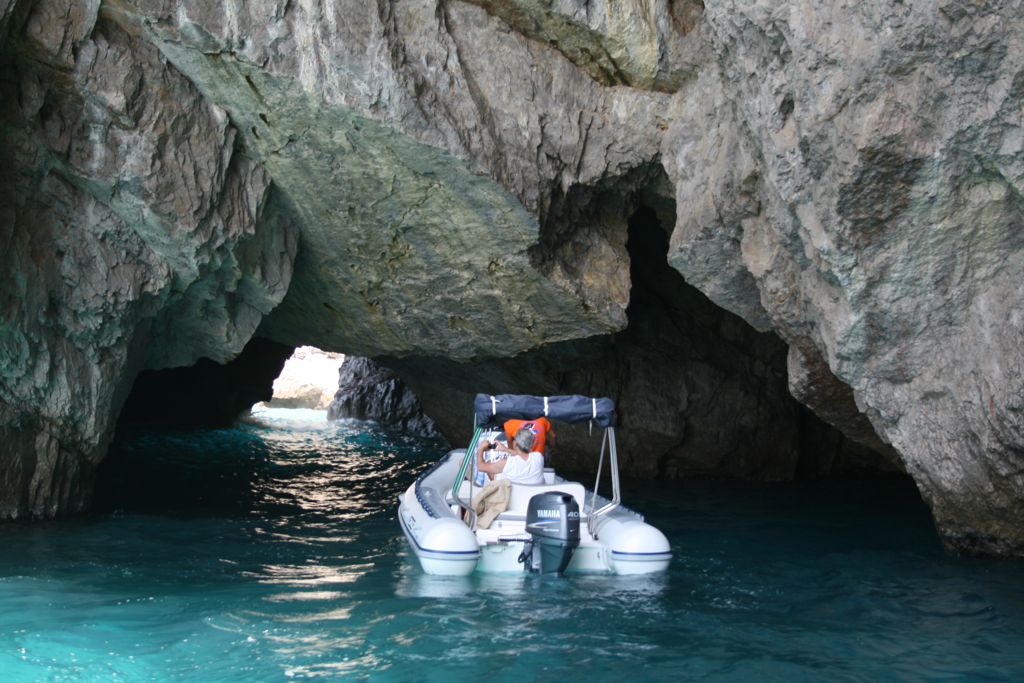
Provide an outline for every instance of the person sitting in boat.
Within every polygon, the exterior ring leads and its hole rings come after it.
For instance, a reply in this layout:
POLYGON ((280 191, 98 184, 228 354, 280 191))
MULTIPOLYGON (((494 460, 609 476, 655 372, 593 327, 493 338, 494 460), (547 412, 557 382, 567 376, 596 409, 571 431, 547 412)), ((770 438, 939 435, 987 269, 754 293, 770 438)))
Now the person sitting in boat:
POLYGON ((534 436, 533 450, 540 452, 546 456, 547 452, 545 449, 547 436, 550 432, 554 437, 550 421, 546 418, 542 416, 532 420, 509 419, 503 425, 503 429, 511 441, 520 429, 525 428, 529 429, 534 436))
POLYGON ((533 485, 543 484, 544 457, 542 453, 533 449, 535 438, 533 432, 525 427, 518 430, 508 446, 499 440, 483 440, 477 450, 476 465, 478 471, 486 473, 494 479, 506 479, 514 484, 533 485), (484 457, 484 453, 489 450, 494 450, 507 456, 489 463, 484 457))

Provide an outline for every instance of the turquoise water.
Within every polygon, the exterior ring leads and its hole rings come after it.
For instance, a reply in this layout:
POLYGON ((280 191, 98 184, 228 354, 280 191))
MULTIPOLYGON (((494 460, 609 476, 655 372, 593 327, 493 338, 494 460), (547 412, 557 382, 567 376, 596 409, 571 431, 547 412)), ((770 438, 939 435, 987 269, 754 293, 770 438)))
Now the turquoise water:
POLYGON ((655 578, 518 576, 447 579, 424 576, 407 550, 395 518, 396 495, 437 457, 438 444, 379 432, 369 426, 325 423, 322 413, 281 411, 235 429, 179 433, 137 432, 123 435, 103 475, 102 512, 74 522, 0 526, 0 681, 277 681, 309 678, 388 681, 1024 681, 1024 563, 944 556, 913 486, 891 481, 758 485, 694 483, 626 488, 626 499, 668 534, 676 554, 669 573, 655 578))

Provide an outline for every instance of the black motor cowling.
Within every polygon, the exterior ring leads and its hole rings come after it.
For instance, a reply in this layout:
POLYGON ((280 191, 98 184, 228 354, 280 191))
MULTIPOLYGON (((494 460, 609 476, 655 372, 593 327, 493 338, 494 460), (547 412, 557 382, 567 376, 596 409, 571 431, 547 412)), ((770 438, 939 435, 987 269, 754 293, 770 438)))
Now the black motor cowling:
POLYGON ((531 540, 526 543, 520 559, 526 570, 543 573, 562 573, 568 565, 574 551, 580 543, 580 516, 578 504, 570 494, 558 491, 550 491, 533 496, 528 502, 525 531, 531 535, 531 540))

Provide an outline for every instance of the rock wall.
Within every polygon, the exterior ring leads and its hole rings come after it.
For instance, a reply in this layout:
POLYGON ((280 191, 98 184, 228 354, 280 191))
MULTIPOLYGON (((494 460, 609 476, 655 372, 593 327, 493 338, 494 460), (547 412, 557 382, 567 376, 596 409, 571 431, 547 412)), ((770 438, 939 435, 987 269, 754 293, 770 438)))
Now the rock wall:
POLYGON ((103 457, 118 413, 139 369, 191 364, 202 356, 224 361, 241 351, 263 317, 285 296, 299 236, 265 170, 237 147, 237 135, 225 112, 205 99, 189 80, 168 64, 151 42, 121 29, 98 15, 99 3, 18 3, 4 9, 7 31, 0 56, 0 79, 4 92, 0 114, 0 147, 7 151, 0 172, 0 429, 6 442, 17 444, 0 458, 0 517, 46 517, 82 509, 88 504, 95 464, 103 457))
POLYGON ((424 413, 419 400, 396 373, 370 359, 350 356, 342 366, 339 374, 338 389, 328 408, 328 420, 335 420, 349 418, 375 421, 385 428, 428 437, 440 437, 435 420, 424 413))
POLYGON ((695 286, 757 326, 771 326, 791 345, 791 385, 799 399, 860 440, 873 440, 865 422, 900 455, 935 514, 940 531, 953 548, 1022 552, 1022 456, 1024 452, 1024 384, 1020 379, 1024 333, 1024 231, 1020 230, 1024 170, 1021 97, 1024 92, 1024 17, 1018 2, 869 3, 851 11, 816 3, 708 3, 702 28, 709 47, 708 61, 673 120, 705 121, 703 126, 674 126, 665 137, 665 168, 674 181, 679 217, 669 261, 695 286))
POLYGON ((441 359, 463 364, 629 332, 628 219, 643 204, 672 228, 667 262, 711 301, 786 344, 789 392, 849 438, 900 462, 917 482, 951 548, 1024 553, 1024 345, 1024 232, 1020 228, 1024 174, 1024 15, 1019 1, 874 2, 837 6, 812 0, 662 0, 627 2, 269 0, 185 3, 170 0, 0 0, 0 141, 10 158, 0 171, 0 430, 13 447, 0 461, 0 517, 47 516, 86 505, 91 473, 137 372, 234 357, 255 333, 288 346, 307 344, 357 355, 441 359))

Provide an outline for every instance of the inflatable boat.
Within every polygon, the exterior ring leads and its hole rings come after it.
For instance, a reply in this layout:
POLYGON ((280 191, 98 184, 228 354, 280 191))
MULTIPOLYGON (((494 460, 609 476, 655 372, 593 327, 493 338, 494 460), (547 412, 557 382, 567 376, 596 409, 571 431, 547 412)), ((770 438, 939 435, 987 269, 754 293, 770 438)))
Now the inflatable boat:
POLYGON ((465 575, 475 572, 501 572, 649 574, 666 570, 672 557, 668 540, 659 530, 646 523, 641 515, 622 505, 614 425, 614 404, 611 399, 573 396, 477 395, 474 402, 474 430, 468 448, 451 450, 424 473, 399 497, 398 519, 411 548, 426 574, 465 575), (506 420, 533 420, 542 416, 555 423, 589 423, 603 429, 594 488, 588 491, 581 483, 565 479, 546 467, 543 485, 512 484, 506 507, 483 529, 471 504, 482 488, 473 471, 478 444, 506 420), (610 480, 610 498, 597 494, 605 466, 610 480))

